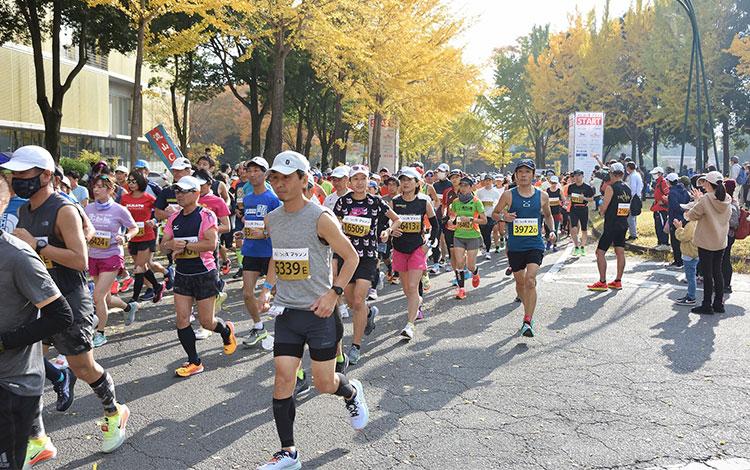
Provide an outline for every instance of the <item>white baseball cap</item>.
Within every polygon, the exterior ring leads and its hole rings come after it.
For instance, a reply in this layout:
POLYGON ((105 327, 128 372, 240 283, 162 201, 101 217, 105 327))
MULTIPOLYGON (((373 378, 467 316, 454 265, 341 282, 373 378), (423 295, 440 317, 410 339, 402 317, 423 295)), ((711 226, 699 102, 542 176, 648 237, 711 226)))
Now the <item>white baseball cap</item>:
POLYGON ((349 173, 349 177, 351 178, 358 174, 362 174, 369 177, 370 173, 369 169, 367 166, 363 165, 359 164, 361 165, 353 165, 350 170, 349 173))
POLYGON ((128 174, 129 172, 128 168, 122 165, 118 166, 117 166, 114 171, 117 172, 122 172, 128 174))
POLYGON ((680 178, 679 177, 676 173, 671 173, 666 176, 667 181, 672 182, 676 181, 680 178))
POLYGON ((445 163, 441 163, 437 168, 438 171, 447 172, 451 169, 450 168, 449 165, 445 163))
POLYGON ((662 167, 657 166, 651 170, 650 174, 654 175, 657 174, 664 174, 664 171, 662 167))
POLYGON ((339 178, 348 177, 351 170, 350 166, 345 165, 341 165, 343 166, 339 166, 332 170, 333 171, 329 174, 333 178, 339 178))
POLYGON ((289 175, 297 171, 309 172, 310 168, 309 162, 305 156, 297 152, 291 151, 284 151, 277 155, 274 159, 273 165, 269 171, 274 171, 285 175, 289 175))
POLYGON ((266 159, 260 156, 257 156, 253 158, 246 164, 248 165, 252 164, 260 167, 264 169, 262 170, 268 171, 269 167, 269 165, 266 159))
POLYGON ((62 176, 61 179, 61 183, 70 188, 72 187, 69 178, 66 176, 62 176))
POLYGON ((711 171, 705 175, 705 179, 710 183, 715 185, 719 182, 723 182, 724 180, 723 176, 720 172, 716 171, 711 171))
POLYGON ((200 191, 201 185, 200 180, 192 176, 184 176, 178 181, 173 185, 185 191, 200 191))
POLYGON ((55 163, 50 153, 44 148, 39 146, 29 145, 18 148, 13 153, 9 161, 0 166, 5 169, 19 172, 28 170, 32 168, 38 168, 55 172, 55 163))
POLYGON ((184 157, 180 157, 180 158, 175 159, 170 168, 172 170, 180 170, 191 169, 192 167, 190 160, 184 157))
POLYGON ((411 167, 404 167, 399 171, 398 176, 399 178, 403 176, 414 179, 418 181, 421 180, 421 175, 417 172, 415 168, 411 167))
POLYGON ((550 175, 549 181, 552 183, 559 183, 559 179, 558 176, 554 175, 552 175, 551 177, 550 175))
POLYGON ((615 162, 610 166, 610 170, 614 173, 624 173, 625 170, 623 165, 621 164, 623 163, 615 162))

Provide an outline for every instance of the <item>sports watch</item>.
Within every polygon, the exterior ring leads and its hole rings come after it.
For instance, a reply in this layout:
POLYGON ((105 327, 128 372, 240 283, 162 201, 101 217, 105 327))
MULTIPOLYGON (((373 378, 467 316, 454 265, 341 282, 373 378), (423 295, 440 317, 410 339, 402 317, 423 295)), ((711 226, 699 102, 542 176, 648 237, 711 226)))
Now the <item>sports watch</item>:
POLYGON ((343 288, 334 285, 331 289, 335 292, 337 296, 341 296, 343 294, 344 290, 343 288))

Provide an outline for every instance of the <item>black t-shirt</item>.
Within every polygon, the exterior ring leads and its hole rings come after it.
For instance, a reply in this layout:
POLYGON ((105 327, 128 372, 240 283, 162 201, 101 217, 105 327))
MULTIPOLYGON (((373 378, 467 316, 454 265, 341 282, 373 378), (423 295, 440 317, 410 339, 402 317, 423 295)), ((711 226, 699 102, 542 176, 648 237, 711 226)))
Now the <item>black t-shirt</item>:
POLYGON ((174 189, 170 186, 163 188, 156 198, 154 205, 154 207, 164 211, 170 204, 177 205, 176 195, 174 189))
POLYGON ((557 191, 552 191, 549 187, 546 191, 549 197, 549 202, 551 210, 552 215, 557 215, 562 212, 561 199, 561 189, 558 187, 557 191))
POLYGON ((334 214, 341 219, 344 232, 348 237, 360 258, 377 258, 378 234, 378 221, 390 208, 380 197, 367 194, 363 200, 355 200, 351 192, 349 194, 339 198, 334 207, 334 214))
POLYGON ((621 181, 618 181, 610 185, 613 191, 613 196, 605 213, 605 220, 604 225, 605 229, 622 230, 626 230, 628 227, 627 219, 630 211, 630 203, 632 198, 630 188, 621 181))
POLYGON ((452 182, 448 179, 444 179, 446 180, 439 180, 433 184, 433 188, 434 188, 438 195, 442 196, 443 192, 448 189, 452 187, 452 182))
POLYGON ((405 201, 401 195, 393 199, 393 207, 394 211, 402 221, 400 227, 402 232, 402 236, 392 238, 392 244, 394 249, 402 253, 409 254, 420 248, 424 243, 424 239, 423 235, 424 229, 423 221, 426 214, 427 200, 418 197, 411 201, 405 201))
POLYGON ((588 207, 588 202, 583 198, 592 198, 595 193, 592 187, 585 183, 580 184, 582 185, 577 185, 574 183, 568 187, 568 196, 570 199, 573 207, 588 207))

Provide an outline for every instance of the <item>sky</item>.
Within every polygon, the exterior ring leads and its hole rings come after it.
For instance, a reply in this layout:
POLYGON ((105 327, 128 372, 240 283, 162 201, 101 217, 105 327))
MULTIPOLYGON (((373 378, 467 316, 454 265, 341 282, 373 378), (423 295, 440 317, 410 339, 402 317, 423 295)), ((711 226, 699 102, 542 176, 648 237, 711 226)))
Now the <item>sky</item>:
MULTIPOLYGON (((568 15, 578 9, 582 14, 596 8, 597 17, 601 17, 606 0, 445 0, 452 10, 468 19, 468 28, 457 44, 464 46, 464 61, 481 67, 485 80, 492 81, 492 69, 489 62, 495 48, 514 44, 517 38, 527 34, 535 24, 550 24, 552 31, 564 30, 568 23, 568 15)), ((619 16, 627 10, 632 0, 610 0, 610 17, 619 16)))

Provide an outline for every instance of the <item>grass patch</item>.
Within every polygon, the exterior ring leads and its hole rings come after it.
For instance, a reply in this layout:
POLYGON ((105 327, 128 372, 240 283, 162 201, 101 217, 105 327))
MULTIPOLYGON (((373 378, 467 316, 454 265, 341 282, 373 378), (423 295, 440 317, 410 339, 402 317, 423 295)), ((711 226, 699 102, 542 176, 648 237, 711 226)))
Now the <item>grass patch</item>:
MULTIPOLYGON (((648 200, 644 202, 642 213, 638 217, 637 224, 638 238, 635 242, 636 245, 648 248, 653 248, 657 246, 658 242, 655 231, 653 216, 650 210, 653 200, 648 200)), ((750 237, 743 240, 736 240, 732 249, 732 255, 735 260, 733 263, 734 272, 741 273, 750 274, 750 237)), ((644 254, 647 259, 658 261, 671 261, 671 252, 657 252, 649 251, 644 254)), ((596 213, 591 216, 592 224, 597 231, 601 233, 604 221, 603 218, 596 213)))

